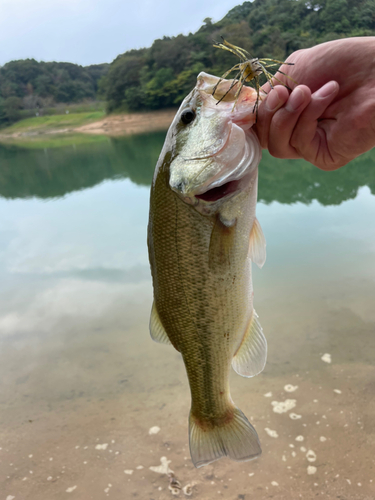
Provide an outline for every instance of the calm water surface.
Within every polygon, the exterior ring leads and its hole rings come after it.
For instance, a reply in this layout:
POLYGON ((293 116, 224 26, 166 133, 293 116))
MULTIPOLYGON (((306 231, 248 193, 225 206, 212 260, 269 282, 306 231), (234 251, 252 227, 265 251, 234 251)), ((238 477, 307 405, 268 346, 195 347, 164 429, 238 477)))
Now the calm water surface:
POLYGON ((254 270, 255 305, 270 346, 265 372, 252 380, 233 375, 231 382, 233 398, 259 432, 263 450, 262 458, 245 464, 222 460, 197 471, 191 464, 188 447, 189 388, 180 355, 170 347, 151 342, 148 326, 152 295, 146 243, 149 190, 153 170, 164 139, 163 133, 100 142, 86 146, 40 150, 0 146, 0 500, 120 499, 165 500, 173 497, 167 476, 149 468, 168 463, 182 486, 193 485, 191 498, 240 500, 312 498, 369 499, 375 498, 375 377, 374 368, 375 346, 375 150, 336 172, 325 173, 301 161, 278 161, 265 154, 260 167, 258 217, 267 238, 268 261, 262 271, 254 270), (291 410, 275 413, 275 403, 290 400, 291 410))

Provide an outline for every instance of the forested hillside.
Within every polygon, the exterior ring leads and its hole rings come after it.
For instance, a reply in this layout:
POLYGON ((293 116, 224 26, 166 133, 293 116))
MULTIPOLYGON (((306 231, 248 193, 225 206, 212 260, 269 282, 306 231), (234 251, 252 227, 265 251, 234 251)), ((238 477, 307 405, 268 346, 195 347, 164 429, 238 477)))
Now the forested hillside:
POLYGON ((155 109, 177 106, 195 84, 196 75, 203 70, 219 75, 236 63, 235 58, 230 54, 212 47, 213 42, 222 36, 232 43, 244 47, 254 56, 284 59, 293 51, 327 41, 343 37, 371 35, 375 35, 375 0, 256 0, 234 7, 220 22, 212 23, 210 18, 204 19, 204 24, 196 33, 186 36, 180 35, 172 38, 166 37, 160 40, 156 40, 150 48, 130 51, 118 56, 111 65, 107 76, 101 84, 106 96, 108 111, 120 110, 129 111, 136 110, 155 109))
POLYGON ((57 103, 75 103, 87 99, 95 99, 98 91, 98 80, 108 72, 109 64, 96 65, 85 67, 69 63, 45 62, 38 62, 32 59, 12 61, 0 67, 0 124, 10 124, 26 114, 21 111, 34 110, 42 110, 47 107, 51 107, 57 103))
POLYGON ((197 32, 187 36, 165 37, 154 42, 150 48, 129 51, 119 56, 111 63, 84 67, 70 63, 38 62, 32 59, 9 62, 0 68, 0 125, 7 125, 21 118, 60 103, 73 103, 88 99, 96 99, 98 94, 107 101, 107 111, 136 111, 157 109, 177 106, 193 87, 198 73, 203 70, 219 76, 236 63, 234 56, 211 46, 222 36, 231 42, 247 49, 253 56, 283 59, 296 50, 341 37, 375 35, 375 0, 254 0, 235 7, 220 22, 214 23, 208 17, 197 32))

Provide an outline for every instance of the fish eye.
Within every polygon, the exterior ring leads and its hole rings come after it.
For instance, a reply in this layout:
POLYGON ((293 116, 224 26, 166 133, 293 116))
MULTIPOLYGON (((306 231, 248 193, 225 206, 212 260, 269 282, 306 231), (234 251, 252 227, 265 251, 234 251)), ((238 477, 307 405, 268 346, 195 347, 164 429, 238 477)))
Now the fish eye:
POLYGON ((196 115, 196 114, 194 110, 190 108, 186 108, 181 114, 181 121, 186 125, 190 123, 195 119, 196 115))

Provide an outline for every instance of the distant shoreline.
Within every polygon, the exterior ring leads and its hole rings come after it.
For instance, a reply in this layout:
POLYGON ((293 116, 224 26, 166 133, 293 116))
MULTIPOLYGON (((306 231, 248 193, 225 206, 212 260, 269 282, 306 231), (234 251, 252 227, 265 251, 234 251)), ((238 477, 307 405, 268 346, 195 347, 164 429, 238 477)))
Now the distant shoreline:
POLYGON ((74 129, 75 132, 91 134, 114 136, 118 136, 138 134, 148 132, 166 130, 168 129, 176 113, 176 110, 164 110, 141 113, 124 114, 114 115, 108 115, 103 119, 74 129))
POLYGON ((139 134, 156 131, 166 131, 169 127, 175 115, 177 110, 168 109, 148 112, 125 114, 105 115, 102 113, 80 113, 64 115, 48 115, 37 118, 31 118, 19 121, 7 128, 0 130, 0 142, 13 143, 21 144, 25 142, 43 142, 53 139, 66 141, 68 137, 90 135, 115 137, 139 134))

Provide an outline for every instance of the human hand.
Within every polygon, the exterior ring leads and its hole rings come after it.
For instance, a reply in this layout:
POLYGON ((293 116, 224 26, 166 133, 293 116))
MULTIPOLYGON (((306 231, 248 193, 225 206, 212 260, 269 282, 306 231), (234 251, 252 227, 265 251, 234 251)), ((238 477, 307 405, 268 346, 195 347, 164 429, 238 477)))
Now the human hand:
MULTIPOLYGON (((375 63, 373 57, 375 50, 375 36, 337 40, 295 52, 286 61, 293 62, 295 66, 283 65, 280 69, 300 84, 297 86, 289 79, 279 73, 277 77, 291 87, 295 87, 291 95, 284 86, 278 85, 268 93, 266 98, 259 107, 258 121, 255 128, 263 148, 268 148, 273 156, 281 158, 303 158, 324 170, 334 170, 344 165, 359 155, 375 146, 375 98, 373 91, 375 84, 375 63)), ((265 90, 269 91, 269 86, 265 85, 265 90)))

